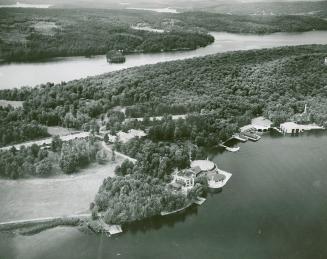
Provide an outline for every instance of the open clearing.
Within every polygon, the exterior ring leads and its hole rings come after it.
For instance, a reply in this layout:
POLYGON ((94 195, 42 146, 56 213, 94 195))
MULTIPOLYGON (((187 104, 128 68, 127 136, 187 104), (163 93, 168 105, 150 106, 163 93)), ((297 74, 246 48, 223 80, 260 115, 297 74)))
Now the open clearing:
POLYGON ((120 164, 123 160, 117 157, 115 162, 109 162, 104 165, 94 164, 80 171, 80 173, 72 175, 61 175, 56 177, 40 179, 3 180, 0 180, 0 193, 3 194, 0 200, 0 222, 28 219, 43 217, 52 217, 84 213, 88 210, 90 202, 92 202, 98 190, 104 179, 110 176, 113 177, 115 167, 120 164))

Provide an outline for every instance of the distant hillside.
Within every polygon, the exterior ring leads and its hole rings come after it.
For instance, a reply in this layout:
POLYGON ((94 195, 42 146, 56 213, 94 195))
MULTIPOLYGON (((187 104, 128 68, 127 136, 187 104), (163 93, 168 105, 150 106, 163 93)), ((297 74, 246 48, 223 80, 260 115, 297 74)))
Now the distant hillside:
POLYGON ((243 16, 197 12, 189 12, 176 14, 129 10, 71 9, 60 9, 52 8, 46 9, 0 8, 0 61, 24 61, 55 57, 105 54, 111 50, 122 50, 124 54, 157 52, 179 50, 190 50, 209 45, 214 41, 213 37, 207 34, 207 31, 222 31, 240 33, 252 33, 295 32, 317 30, 327 30, 327 21, 316 17, 296 16, 243 16), (164 33, 131 29, 136 25, 164 30, 164 33))
POLYGON ((238 3, 212 3, 212 6, 208 7, 200 8, 202 7, 197 8, 205 11, 229 14, 246 15, 306 15, 322 17, 327 17, 327 1, 278 1, 274 2, 271 1, 267 2, 260 2, 238 3))

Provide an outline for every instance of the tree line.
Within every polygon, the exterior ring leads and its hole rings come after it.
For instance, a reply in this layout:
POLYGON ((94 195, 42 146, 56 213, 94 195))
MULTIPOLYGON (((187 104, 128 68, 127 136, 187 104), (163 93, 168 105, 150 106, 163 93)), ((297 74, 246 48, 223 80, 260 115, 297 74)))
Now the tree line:
POLYGON ((15 109, 12 107, 0 107, 0 147, 12 144, 24 142, 24 141, 36 139, 41 137, 45 137, 49 136, 48 132, 46 127, 34 120, 29 121, 25 119, 24 113, 22 109, 15 109))
POLYGON ((31 177, 44 177, 49 176, 57 172, 68 174, 77 173, 81 168, 85 167, 94 162, 105 163, 109 160, 108 154, 103 150, 94 138, 71 140, 67 142, 62 141, 59 136, 54 136, 50 147, 41 147, 35 144, 29 147, 21 146, 19 150, 14 147, 8 150, 4 150, 0 151, 0 177, 13 179, 31 177))
MULTIPOLYGON (((326 67, 323 62, 327 52, 326 46, 298 46, 259 50, 242 51, 220 54, 188 60, 184 60, 145 66, 110 73, 90 78, 73 81, 56 85, 50 84, 42 85, 30 91, 23 89, 0 91, 0 98, 4 95, 20 98, 25 97, 22 112, 27 122, 35 121, 40 124, 70 126, 82 129, 85 124, 89 127, 94 127, 92 121, 111 111, 116 106, 126 106, 126 116, 148 117, 167 114, 194 113, 195 119, 189 118, 186 125, 178 125, 175 136, 176 122, 163 121, 151 126, 150 136, 152 140, 170 140, 174 130, 174 138, 185 139, 189 138, 199 144, 205 145, 223 140, 228 136, 238 127, 247 124, 254 116, 263 115, 270 119, 278 126, 280 122, 288 120, 298 113, 303 112, 304 104, 308 104, 311 122, 315 122, 322 125, 326 124, 326 111, 325 106, 327 93, 325 88, 326 84, 326 67), (160 128, 160 124, 173 124, 172 127, 165 126, 160 128), (209 139, 216 140, 206 143, 202 139, 209 139), (184 133, 178 133, 182 128, 184 133), (170 133, 166 134, 163 129, 170 133)), ((116 131, 126 128, 122 123, 125 115, 109 115, 110 121, 107 128, 116 131)))
POLYGON ((18 11, 14 9, 2 9, 0 12, 1 35, 0 54, 0 59, 7 61, 13 61, 36 60, 54 57, 77 56, 83 55, 85 56, 105 54, 109 51, 120 51, 124 54, 143 52, 144 53, 190 49, 206 46, 214 41, 213 37, 204 32, 175 30, 159 33, 132 29, 131 25, 148 20, 155 21, 154 15, 144 12, 91 10, 63 10, 57 9, 35 10, 32 11, 24 9, 18 11), (37 14, 38 19, 34 20, 37 14), (19 34, 19 38, 15 37, 19 34))
POLYGON ((186 205, 188 201, 187 197, 180 193, 175 193, 167 190, 166 185, 160 179, 135 172, 134 173, 124 177, 119 176, 114 178, 110 178, 105 179, 95 198, 95 205, 93 209, 93 214, 97 214, 99 212, 103 212, 105 222, 109 224, 121 224, 140 220, 160 214, 163 211, 172 211, 181 208, 186 205))

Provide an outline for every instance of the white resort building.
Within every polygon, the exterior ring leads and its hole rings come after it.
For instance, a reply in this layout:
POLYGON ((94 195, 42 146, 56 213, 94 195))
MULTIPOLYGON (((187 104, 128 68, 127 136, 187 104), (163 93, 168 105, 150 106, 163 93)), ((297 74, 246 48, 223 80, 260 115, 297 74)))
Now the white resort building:
POLYGON ((311 130, 324 129, 324 127, 319 126, 315 124, 298 124, 294 122, 286 122, 281 124, 280 125, 280 129, 282 133, 287 134, 297 134, 303 132, 307 130, 311 130))
POLYGON ((302 126, 294 122, 286 122, 281 124, 280 123, 280 128, 283 133, 290 134, 294 134, 299 133, 304 131, 303 127, 300 127, 302 126))
POLYGON ((191 168, 180 171, 176 170, 173 175, 173 180, 171 184, 176 190, 181 190, 186 193, 195 186, 195 178, 199 176, 204 176, 207 178, 209 187, 214 189, 221 188, 227 183, 232 174, 218 169, 216 165, 212 161, 206 160, 196 160, 191 162, 191 168))

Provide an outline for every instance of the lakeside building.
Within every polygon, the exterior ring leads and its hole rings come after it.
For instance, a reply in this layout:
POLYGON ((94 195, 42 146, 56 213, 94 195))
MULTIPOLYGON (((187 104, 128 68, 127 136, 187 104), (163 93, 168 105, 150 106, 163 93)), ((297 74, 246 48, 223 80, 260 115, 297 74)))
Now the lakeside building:
POLYGON ((324 129, 324 127, 319 126, 315 124, 298 124, 294 122, 286 122, 281 124, 280 125, 280 129, 282 133, 287 134, 297 134, 303 132, 307 130, 322 129, 324 129))
POLYGON ((207 178, 209 187, 214 189, 221 188, 225 185, 231 176, 231 174, 221 170, 217 168, 217 166, 212 161, 206 160, 196 160, 191 162, 191 168, 180 171, 176 170, 173 175, 173 180, 170 185, 176 190, 182 190, 185 194, 194 187, 196 177, 203 176, 207 178))
POLYGON ((255 118, 251 120, 251 124, 247 125, 244 126, 240 128, 240 131, 243 132, 250 131, 252 130, 258 132, 268 132, 271 127, 272 123, 271 121, 267 119, 262 116, 255 118))
POLYGON ((304 129, 300 126, 302 125, 299 125, 294 122, 286 122, 281 124, 280 123, 280 128, 283 133, 286 134, 294 134, 299 133, 304 131, 304 129))

